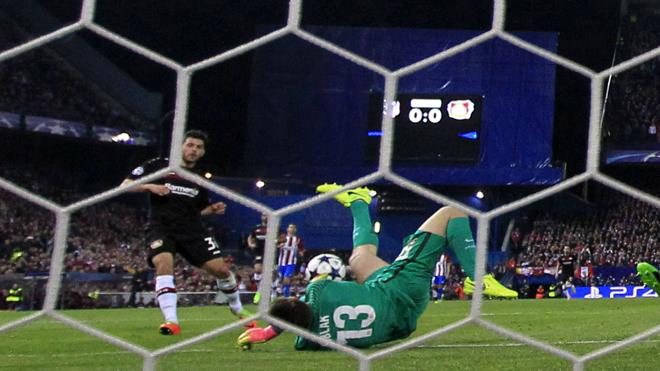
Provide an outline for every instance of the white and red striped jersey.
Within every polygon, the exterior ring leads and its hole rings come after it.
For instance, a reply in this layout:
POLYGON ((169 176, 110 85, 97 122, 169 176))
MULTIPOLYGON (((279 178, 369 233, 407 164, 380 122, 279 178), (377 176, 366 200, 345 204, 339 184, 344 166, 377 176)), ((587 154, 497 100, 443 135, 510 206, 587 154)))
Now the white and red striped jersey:
POLYGON ((436 261, 434 276, 445 276, 449 273, 448 271, 450 262, 448 257, 446 254, 442 254, 437 262, 436 261))
POLYGON ((304 251, 304 247, 302 239, 298 236, 291 236, 287 235, 284 242, 278 245, 279 251, 278 265, 281 266, 296 264, 298 255, 304 251))

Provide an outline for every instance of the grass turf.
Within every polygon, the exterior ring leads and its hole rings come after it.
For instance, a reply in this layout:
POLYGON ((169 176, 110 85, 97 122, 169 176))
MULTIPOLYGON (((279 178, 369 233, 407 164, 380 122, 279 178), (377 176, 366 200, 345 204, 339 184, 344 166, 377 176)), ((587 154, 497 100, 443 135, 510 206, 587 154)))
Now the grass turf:
MULTIPOLYGON (((659 301, 652 299, 615 299, 611 300, 550 300, 486 301, 482 309, 483 319, 553 345, 578 355, 586 354, 660 324, 659 301)), ((372 370, 408 370, 431 369, 473 370, 571 370, 570 362, 535 348, 523 345, 473 324, 470 324, 418 346, 372 362, 372 370)), ((46 317, 0 334, 0 369, 15 370, 57 369, 62 370, 138 370, 142 368, 142 357, 73 329, 46 317)), ((158 358, 157 370, 340 370, 357 369, 357 360, 335 351, 297 352, 293 350, 293 335, 285 334, 267 344, 255 345, 252 351, 244 352, 236 349, 235 340, 241 330, 236 330, 158 358)), ((61 312, 86 324, 150 350, 155 350, 192 337, 234 321, 226 307, 195 307, 178 309, 183 331, 181 336, 169 337, 159 335, 156 329, 162 318, 158 309, 129 309, 65 311, 61 312)), ((587 363, 586 370, 627 370, 654 369, 660 356, 660 335, 587 363)), ((469 312, 469 302, 454 302, 431 303, 418 323, 418 329, 411 337, 421 335, 464 318, 469 312)), ((28 313, 0 312, 0 325, 19 318, 28 313)), ((382 350, 396 342, 371 348, 367 352, 382 350)))

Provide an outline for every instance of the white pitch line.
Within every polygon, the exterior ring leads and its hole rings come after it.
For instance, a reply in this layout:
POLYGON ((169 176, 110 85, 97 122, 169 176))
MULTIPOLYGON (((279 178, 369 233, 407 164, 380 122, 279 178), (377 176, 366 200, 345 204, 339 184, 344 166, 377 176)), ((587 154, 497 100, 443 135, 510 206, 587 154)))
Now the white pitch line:
MULTIPOLYGON (((483 348, 514 347, 520 347, 529 346, 528 344, 520 343, 479 343, 475 344, 449 344, 427 345, 421 345, 417 348, 432 348, 436 349, 441 348, 483 348)), ((623 340, 580 340, 576 341, 566 341, 546 342, 547 344, 556 345, 574 345, 597 344, 610 344, 619 342, 623 340)), ((639 343, 660 343, 660 340, 646 340, 639 343)))
MULTIPOLYGON (((113 319, 111 322, 106 319, 84 320, 75 317, 71 317, 78 321, 85 324, 100 323, 122 323, 129 322, 134 323, 136 319, 125 318, 127 319, 113 319)), ((195 319, 186 319, 185 321, 186 323, 191 322, 216 322, 219 320, 215 318, 199 318, 195 319)), ((56 320, 41 320, 40 323, 61 323, 60 321, 56 320)), ((218 327, 222 327, 227 323, 218 323, 218 327)), ((237 319, 233 322, 239 321, 237 319)))
MULTIPOLYGON (((102 356, 109 355, 136 354, 129 351, 106 351, 107 352, 67 353, 29 354, 13 353, 0 353, 0 357, 13 358, 60 357, 68 357, 66 358, 77 357, 102 356)), ((420 345, 414 348, 421 349, 445 349, 468 348, 503 348, 524 347, 529 345, 521 343, 479 343, 475 344, 449 344, 427 345, 420 345)), ((548 344, 557 345, 575 345, 598 344, 609 344, 618 342, 621 340, 579 340, 575 341, 563 341, 551 342, 548 344)), ((217 352, 217 348, 203 348, 201 349, 186 349, 178 350, 174 353, 210 353, 217 352)), ((639 343, 660 343, 660 340, 646 340, 639 343)))
MULTIPOLYGON (((550 311, 541 312, 537 311, 537 312, 530 311, 528 312, 509 312, 487 313, 482 313, 481 316, 522 316, 526 315, 531 316, 537 316, 545 314, 556 314, 556 312, 550 311)), ((591 312, 590 310, 589 315, 600 315, 611 314, 611 311, 599 311, 591 312)), ((582 314, 585 312, 578 310, 573 310, 571 311, 565 311, 561 313, 566 314, 573 313, 578 314, 582 314)))
MULTIPOLYGON (((65 357, 69 358, 76 357, 102 356, 107 355, 118 355, 127 354, 134 355, 137 357, 141 357, 136 353, 127 350, 125 351, 114 351, 98 352, 76 353, 56 353, 34 354, 30 354, 10 353, 6 354, 0 353, 0 357, 13 358, 24 358, 47 357, 65 357)), ((212 349, 186 349, 175 352, 177 353, 206 353, 217 352, 217 349, 212 349)))

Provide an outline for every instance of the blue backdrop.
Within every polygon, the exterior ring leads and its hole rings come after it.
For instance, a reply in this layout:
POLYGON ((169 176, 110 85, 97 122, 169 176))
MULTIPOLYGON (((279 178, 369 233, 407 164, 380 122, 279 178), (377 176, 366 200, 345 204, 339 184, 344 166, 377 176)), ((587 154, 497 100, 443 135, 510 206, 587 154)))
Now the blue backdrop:
MULTIPOLYGON (((253 55, 249 105, 248 133, 245 157, 248 164, 262 176, 290 176, 310 180, 326 179, 346 181, 375 170, 375 165, 365 160, 365 145, 368 120, 370 93, 383 90, 383 77, 294 37, 287 37, 257 49, 253 55)), ((443 184, 550 184, 562 179, 562 170, 551 167, 555 85, 555 65, 499 40, 491 40, 456 56, 401 79, 398 91, 408 93, 438 93, 477 94, 483 96, 482 145, 480 160, 473 166, 452 167, 440 166, 419 166, 395 167, 396 171, 419 182, 443 184)), ((391 68, 396 68, 417 61, 479 34, 475 31, 390 29, 336 27, 309 27, 310 31, 354 52, 391 68)), ((524 38, 550 51, 556 50, 557 34, 539 32, 519 34, 524 38)))

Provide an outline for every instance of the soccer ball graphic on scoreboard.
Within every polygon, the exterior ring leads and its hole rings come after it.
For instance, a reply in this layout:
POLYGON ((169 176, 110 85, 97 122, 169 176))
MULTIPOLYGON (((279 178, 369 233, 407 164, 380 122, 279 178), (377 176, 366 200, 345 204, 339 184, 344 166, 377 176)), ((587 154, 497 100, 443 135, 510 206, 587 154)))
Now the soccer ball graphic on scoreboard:
POLYGON ((320 275, 327 275, 327 279, 332 280, 339 281, 343 280, 346 274, 346 267, 343 262, 342 259, 335 255, 331 254, 321 254, 312 258, 308 263, 305 272, 305 278, 308 282, 320 275))

